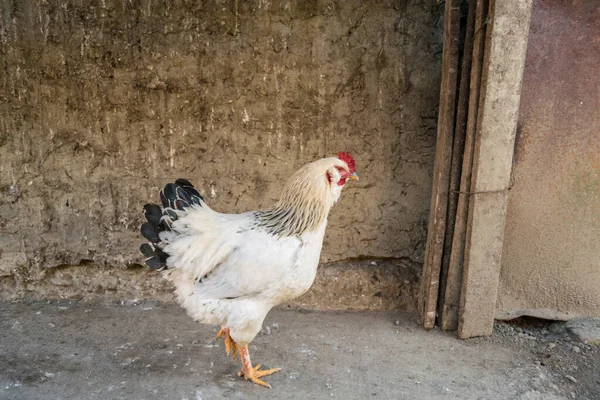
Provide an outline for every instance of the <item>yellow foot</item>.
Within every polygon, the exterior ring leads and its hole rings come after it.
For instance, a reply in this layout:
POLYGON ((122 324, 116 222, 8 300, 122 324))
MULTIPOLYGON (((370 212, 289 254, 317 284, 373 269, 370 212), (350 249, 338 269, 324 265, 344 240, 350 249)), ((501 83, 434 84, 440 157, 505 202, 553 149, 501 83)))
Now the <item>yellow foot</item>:
POLYGON ((265 370, 260 370, 261 364, 257 364, 256 366, 252 366, 247 346, 241 346, 239 349, 242 362, 242 371, 238 373, 238 376, 242 377, 246 380, 250 380, 254 383, 270 389, 272 387, 268 384, 259 378, 270 375, 277 372, 281 371, 281 368, 276 368, 265 370))
POLYGON ((251 368, 246 372, 243 370, 238 373, 238 376, 242 377, 246 380, 249 380, 256 384, 269 388, 271 388, 270 384, 267 383, 260 379, 259 378, 270 375, 277 372, 281 371, 281 368, 276 368, 265 370, 260 370, 261 364, 257 364, 257 365, 251 368))
POLYGON ((224 342, 225 346, 225 350, 228 356, 232 351, 232 358, 237 361, 237 356, 238 348, 237 344, 231 337, 229 328, 221 328, 217 336, 217 339, 219 339, 224 335, 225 335, 224 342))

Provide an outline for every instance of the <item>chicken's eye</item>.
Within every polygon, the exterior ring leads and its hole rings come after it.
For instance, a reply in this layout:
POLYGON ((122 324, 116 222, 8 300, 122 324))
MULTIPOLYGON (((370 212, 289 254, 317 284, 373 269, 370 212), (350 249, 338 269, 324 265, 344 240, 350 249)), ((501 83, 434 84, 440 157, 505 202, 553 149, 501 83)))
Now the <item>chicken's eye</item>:
POLYGON ((336 166, 336 168, 338 172, 342 178, 346 178, 349 174, 349 172, 345 169, 342 167, 336 166))

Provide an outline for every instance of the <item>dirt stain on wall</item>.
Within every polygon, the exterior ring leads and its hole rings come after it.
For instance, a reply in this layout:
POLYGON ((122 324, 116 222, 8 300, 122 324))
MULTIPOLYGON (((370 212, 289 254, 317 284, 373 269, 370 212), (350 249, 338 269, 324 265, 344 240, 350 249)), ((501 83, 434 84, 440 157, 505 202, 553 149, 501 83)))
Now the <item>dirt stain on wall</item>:
MULTIPOLYGON (((287 178, 304 163, 345 150, 354 153, 362 181, 346 189, 341 202, 333 209, 323 252, 324 263, 369 256, 422 262, 435 140, 442 36, 442 7, 433 0, 409 2, 301 2, 233 1, 160 3, 149 1, 44 1, 4 2, 1 8, 0 51, 0 274, 11 293, 25 293, 28 283, 44 280, 45 270, 60 265, 100 265, 117 269, 140 264, 138 227, 142 221, 142 204, 157 200, 157 190, 173 178, 186 177, 196 184, 214 209, 225 212, 241 212, 268 206, 277 199, 287 178)), ((73 287, 89 288, 84 280, 74 280, 73 287)))

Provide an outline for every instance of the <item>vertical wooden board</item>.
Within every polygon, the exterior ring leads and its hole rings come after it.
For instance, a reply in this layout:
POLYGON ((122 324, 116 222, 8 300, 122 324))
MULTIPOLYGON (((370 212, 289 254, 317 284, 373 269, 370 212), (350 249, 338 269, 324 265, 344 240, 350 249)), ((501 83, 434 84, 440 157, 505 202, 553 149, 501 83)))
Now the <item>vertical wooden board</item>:
POLYGON ((447 200, 452 146, 453 140, 454 116, 457 86, 458 47, 460 22, 460 0, 448 0, 445 5, 444 34, 444 43, 442 69, 442 79, 440 93, 440 103, 433 182, 427 242, 425 253, 425 260, 419 301, 423 326, 427 329, 432 329, 435 323, 437 302, 439 287, 439 278, 445 230, 447 200))
MULTIPOLYGON (((462 280, 463 264, 469 197, 467 193, 470 191, 471 179, 471 171, 475 132, 479 102, 479 97, 481 82, 481 75, 484 52, 488 0, 470 0, 469 17, 472 17, 471 46, 472 57, 467 61, 471 62, 470 75, 467 88, 463 89, 462 80, 460 94, 468 97, 466 123, 464 127, 465 133, 463 148, 462 165, 459 190, 457 201, 454 225, 450 249, 445 249, 445 257, 448 256, 448 270, 446 278, 447 282, 442 293, 440 323, 441 328, 445 330, 456 330, 458 326, 458 312, 462 280)), ((457 112, 457 128, 464 117, 460 115, 462 100, 459 96, 459 108, 457 112)), ((468 49, 466 37, 465 42, 465 53, 468 49)))
POLYGON ((491 0, 489 11, 492 21, 487 33, 483 70, 481 95, 474 148, 470 199, 465 247, 465 256, 459 314, 458 337, 463 338, 490 335, 492 332, 500 272, 500 268, 509 183, 511 174, 517 119, 529 28, 532 0, 509 0, 497 1, 491 0))
POLYGON ((463 43, 463 54, 460 72, 460 80, 456 105, 454 137, 451 160, 445 235, 441 268, 440 273, 440 287, 438 303, 438 324, 443 327, 442 317, 445 306, 446 292, 458 283, 455 276, 449 275, 449 267, 451 250, 457 210, 458 196, 461 174, 466 132, 467 113, 469 101, 469 86, 473 47, 473 36, 475 24, 475 18, 476 0, 468 0, 467 18, 464 29, 465 33, 463 43))

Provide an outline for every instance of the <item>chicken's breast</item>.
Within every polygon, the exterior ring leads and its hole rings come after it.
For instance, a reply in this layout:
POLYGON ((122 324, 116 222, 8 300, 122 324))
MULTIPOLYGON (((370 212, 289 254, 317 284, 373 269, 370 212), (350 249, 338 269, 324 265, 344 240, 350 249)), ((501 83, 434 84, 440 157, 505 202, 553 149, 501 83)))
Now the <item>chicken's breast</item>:
POLYGON ((166 244, 164 251, 169 254, 167 275, 177 288, 177 294, 182 305, 193 318, 205 323, 218 324, 231 329, 231 334, 235 341, 242 345, 251 341, 261 328, 265 316, 272 307, 282 302, 299 296, 309 289, 315 278, 326 222, 315 232, 308 232, 299 237, 294 236, 282 237, 275 236, 256 224, 254 213, 236 214, 222 214, 215 212, 204 204, 190 210, 173 223, 173 230, 160 237, 166 244))

